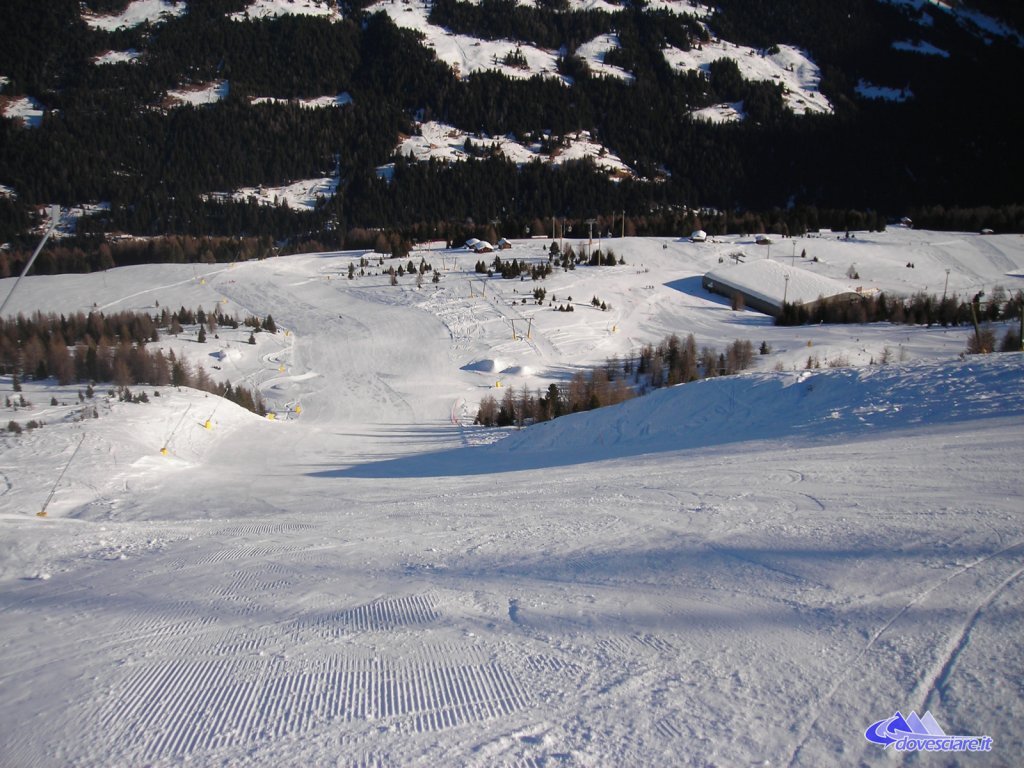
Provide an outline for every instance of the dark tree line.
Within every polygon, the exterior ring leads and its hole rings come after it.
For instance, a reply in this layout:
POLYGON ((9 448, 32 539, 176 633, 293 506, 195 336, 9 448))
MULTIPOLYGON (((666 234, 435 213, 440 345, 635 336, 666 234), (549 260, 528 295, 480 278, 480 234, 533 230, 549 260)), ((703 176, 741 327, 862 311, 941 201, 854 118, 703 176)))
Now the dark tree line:
MULTIPOLYGON (((55 378, 59 384, 109 382, 121 387, 145 384, 156 386, 187 386, 220 395, 262 416, 267 412, 258 391, 213 380, 202 366, 193 366, 188 360, 160 350, 151 353, 146 344, 158 341, 160 330, 172 334, 181 333, 183 324, 199 324, 201 336, 207 327, 212 331, 220 326, 239 327, 238 319, 218 311, 211 313, 182 309, 174 311, 164 309, 156 316, 134 312, 121 312, 108 315, 100 312, 61 314, 35 312, 29 317, 0 318, 0 369, 15 380, 55 378)), ((273 320, 269 315, 264 322, 254 319, 245 321, 257 329, 273 330, 273 320)))
MULTIPOLYGON (((219 263, 259 259, 276 254, 333 249, 364 249, 404 258, 414 243, 440 239, 455 245, 473 237, 495 242, 498 230, 490 221, 496 218, 503 237, 557 236, 562 229, 563 217, 530 216, 516 205, 505 207, 498 218, 493 213, 499 198, 459 196, 461 216, 436 210, 437 219, 424 216, 406 206, 415 192, 442 188, 431 183, 431 172, 409 163, 410 175, 402 178, 415 182, 398 187, 378 182, 371 202, 393 213, 393 219, 382 215, 380 227, 353 226, 346 231, 331 221, 324 230, 313 225, 327 213, 299 213, 285 209, 239 204, 205 204, 233 214, 216 219, 229 230, 259 235, 202 237, 197 234, 107 241, 101 232, 112 225, 107 214, 84 220, 79 230, 91 232, 43 249, 32 270, 36 274, 87 272, 143 263, 219 263), (275 227, 273 222, 289 222, 294 227, 275 227), (289 231, 295 235, 282 241, 276 238, 289 231)), ((606 236, 686 236, 700 228, 711 236, 773 232, 792 237, 823 228, 839 231, 884 231, 887 217, 875 210, 820 209, 814 205, 756 211, 695 210, 676 204, 641 212, 619 195, 629 182, 608 189, 611 193, 596 211, 594 232, 606 236)), ((965 209, 938 207, 910 210, 916 223, 928 229, 970 231, 990 227, 999 232, 1024 231, 1024 205, 965 209)), ((38 241, 38 236, 16 238, 14 248, 0 251, 0 278, 19 274, 38 241)), ((578 180, 588 179, 585 163, 554 169, 537 164, 535 177, 562 188, 559 172, 578 180)), ((570 237, 586 231, 586 214, 563 219, 570 237)), ((442 178, 456 184, 467 164, 444 167, 442 178)), ((520 175, 510 168, 508 189, 521 191, 520 175)), ((600 174, 590 171, 596 186, 583 189, 602 189, 600 174)), ((546 185, 534 190, 543 198, 546 185)), ((359 205, 370 207, 370 200, 364 198, 359 205)), ((495 161, 498 168, 508 165, 506 161, 495 161)), ((467 178, 478 179, 480 175, 470 172, 467 178)))
MULTIPOLYGON (((101 238, 77 238, 72 241, 75 245, 59 245, 42 249, 32 268, 33 274, 89 273, 119 266, 165 263, 219 263, 262 259, 277 253, 269 236, 242 238, 171 236, 161 238, 116 240, 110 243, 101 238)), ((20 273, 32 254, 29 243, 23 248, 17 247, 0 253, 0 277, 8 277, 20 273)))
POLYGON ((692 333, 685 340, 673 333, 660 343, 645 345, 637 354, 622 361, 613 358, 604 365, 592 369, 587 373, 577 372, 566 385, 551 383, 545 392, 531 391, 525 386, 517 392, 512 388, 506 389, 500 401, 492 395, 485 396, 480 403, 475 423, 485 426, 519 426, 546 421, 565 415, 617 404, 653 389, 687 383, 701 379, 738 373, 752 366, 754 351, 750 341, 735 340, 721 352, 706 346, 699 349, 692 333))
POLYGON ((661 46, 671 45, 686 51, 695 43, 709 40, 706 28, 693 16, 660 10, 648 10, 638 5, 625 6, 615 13, 604 10, 570 10, 565 2, 528 6, 509 0, 483 0, 479 3, 469 3, 456 0, 435 0, 431 5, 429 21, 455 32, 490 40, 509 39, 548 49, 566 48, 570 54, 579 46, 602 34, 615 32, 628 56, 643 56, 645 50, 658 50, 661 46))
MULTIPOLYGON (((258 237, 339 247, 356 228, 388 227, 407 239, 499 218, 512 236, 553 215, 580 220, 625 211, 636 234, 685 234, 682 207, 711 207, 736 216, 771 216, 802 232, 801 210, 857 212, 885 220, 919 210, 921 221, 1018 232, 1022 227, 1019 186, 1024 160, 1014 142, 1024 131, 1024 118, 1002 106, 1024 77, 1021 49, 998 36, 986 42, 964 31, 946 14, 937 14, 928 40, 951 53, 950 59, 895 51, 890 41, 921 36, 914 14, 889 3, 723 0, 709 26, 715 33, 769 53, 776 42, 803 46, 823 69, 822 90, 836 107, 836 115, 796 117, 785 109, 779 85, 743 81, 734 62, 719 61, 702 72, 677 73, 664 61, 663 46, 694 47, 709 43, 707 30, 693 19, 631 4, 617 11, 571 11, 559 1, 528 7, 505 0, 488 0, 482 5, 445 0, 433 3, 434 20, 469 34, 565 48, 561 69, 573 77, 572 86, 539 77, 523 80, 482 72, 460 80, 410 31, 396 28, 382 13, 366 16, 361 2, 346 3, 342 22, 299 16, 233 22, 227 15, 245 8, 243 0, 208 0, 169 21, 111 33, 90 29, 73 0, 8 0, 0 6, 0 73, 11 79, 3 96, 33 95, 49 108, 39 129, 0 118, 0 184, 13 188, 18 198, 0 197, 0 239, 30 249, 30 209, 43 204, 109 200, 112 209, 83 223, 83 237, 117 232, 258 237), (391 160, 400 133, 414 131, 414 118, 442 120, 473 133, 514 136, 554 151, 564 138, 585 130, 634 168, 637 178, 615 181, 586 162, 554 170, 534 163, 520 168, 495 156, 454 167, 398 161, 390 181, 378 177, 377 168, 391 160), (341 178, 338 194, 309 212, 207 199, 206 194, 252 185, 274 186, 329 173, 341 178), (605 58, 636 76, 631 82, 591 75, 573 52, 579 43, 614 30, 622 44, 605 58), (169 89, 215 80, 229 82, 229 97, 216 105, 167 109, 163 101, 169 89), (721 127, 692 120, 690 111, 720 101, 743 101, 746 121, 721 127), (865 101, 853 93, 859 79, 909 87, 915 98, 904 104, 865 101), (252 104, 254 95, 295 99, 349 92, 354 103, 337 109, 303 109, 295 103, 252 104), (96 66, 93 56, 132 47, 144 53, 136 62, 96 66), (969 108, 957 105, 962 94, 970 94, 969 108)), ((101 13, 122 7, 121 2, 101 0, 86 5, 101 13)), ((99 239, 78 244, 91 260, 99 239)))
POLYGON ((557 49, 566 44, 570 50, 607 31, 614 27, 613 15, 605 11, 574 11, 547 6, 528 7, 509 0, 483 0, 479 4, 460 2, 456 0, 433 0, 428 18, 431 23, 444 27, 454 32, 478 37, 489 40, 510 39, 549 49, 557 49))
POLYGON ((736 374, 752 366, 754 357, 753 344, 746 340, 736 340, 720 352, 708 345, 698 349, 695 337, 690 333, 684 340, 676 334, 672 334, 656 345, 648 344, 643 347, 634 361, 626 362, 627 372, 632 372, 636 383, 641 389, 662 387, 688 383, 701 379, 736 374))
POLYGON ((588 375, 578 371, 566 385, 550 384, 546 391, 531 391, 525 386, 517 392, 511 387, 506 389, 500 401, 489 394, 481 400, 475 423, 485 426, 519 426, 546 421, 571 413, 585 411, 619 403, 635 397, 635 393, 621 372, 612 367, 593 368, 588 375))
POLYGON ((979 294, 966 299, 953 295, 940 296, 919 292, 909 297, 889 296, 883 292, 872 296, 865 296, 855 301, 820 301, 809 307, 802 304, 785 303, 776 325, 788 325, 885 322, 913 325, 968 326, 981 321, 993 322, 1019 318, 1024 298, 1019 290, 1015 296, 1009 296, 1004 288, 996 286, 990 295, 979 294))

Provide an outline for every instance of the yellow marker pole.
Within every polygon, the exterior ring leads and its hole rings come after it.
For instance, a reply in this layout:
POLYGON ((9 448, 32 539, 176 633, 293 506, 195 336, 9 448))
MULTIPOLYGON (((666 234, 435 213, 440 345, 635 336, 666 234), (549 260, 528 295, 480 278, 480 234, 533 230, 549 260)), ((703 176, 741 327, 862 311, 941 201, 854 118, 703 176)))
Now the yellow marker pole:
POLYGON ((276 415, 274 412, 271 412, 267 413, 266 418, 269 420, 274 420, 276 419, 276 415))
POLYGON ((212 423, 210 419, 207 419, 204 423, 204 428, 208 430, 212 430, 212 423))

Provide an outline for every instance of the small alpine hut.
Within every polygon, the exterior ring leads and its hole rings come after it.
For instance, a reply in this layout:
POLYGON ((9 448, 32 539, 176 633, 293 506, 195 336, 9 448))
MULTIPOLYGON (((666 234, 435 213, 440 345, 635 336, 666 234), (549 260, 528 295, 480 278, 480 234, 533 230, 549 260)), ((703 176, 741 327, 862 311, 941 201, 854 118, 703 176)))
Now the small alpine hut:
POLYGON ((497 245, 500 250, 507 250, 512 248, 513 246, 512 242, 503 237, 498 241, 497 245))
POLYGON ((707 234, 704 230, 700 229, 693 232, 690 237, 691 242, 697 243, 701 243, 706 242, 707 238, 707 234))

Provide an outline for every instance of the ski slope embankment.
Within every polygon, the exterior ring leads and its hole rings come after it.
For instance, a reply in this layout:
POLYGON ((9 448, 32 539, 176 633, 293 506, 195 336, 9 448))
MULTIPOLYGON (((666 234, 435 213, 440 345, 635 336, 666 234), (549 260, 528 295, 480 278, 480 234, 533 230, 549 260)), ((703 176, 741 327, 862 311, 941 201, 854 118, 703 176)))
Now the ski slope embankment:
POLYGON ((496 443, 475 449, 460 449, 403 460, 356 466, 342 473, 355 476, 387 476, 454 475, 523 470, 690 449, 703 449, 750 441, 849 441, 891 430, 911 429, 962 421, 1024 416, 1024 354, 1006 354, 942 362, 860 368, 758 373, 711 379, 661 390, 616 406, 570 415, 523 429, 496 443))

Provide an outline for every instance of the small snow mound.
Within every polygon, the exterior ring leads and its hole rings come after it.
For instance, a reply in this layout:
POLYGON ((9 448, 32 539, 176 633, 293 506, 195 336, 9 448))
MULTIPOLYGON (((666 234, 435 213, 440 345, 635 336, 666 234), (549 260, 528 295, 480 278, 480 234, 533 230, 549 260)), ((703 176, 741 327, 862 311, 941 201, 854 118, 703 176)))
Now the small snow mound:
POLYGON ((501 361, 494 359, 483 359, 463 366, 460 370, 488 373, 496 373, 503 370, 506 366, 501 361))
POLYGON ((242 357, 242 353, 239 349, 226 348, 224 349, 220 349, 210 353, 210 356, 220 361, 231 360, 240 360, 242 357))
POLYGON ((500 371, 504 374, 509 375, 519 375, 526 376, 532 374, 532 369, 527 366, 510 366, 500 371))

